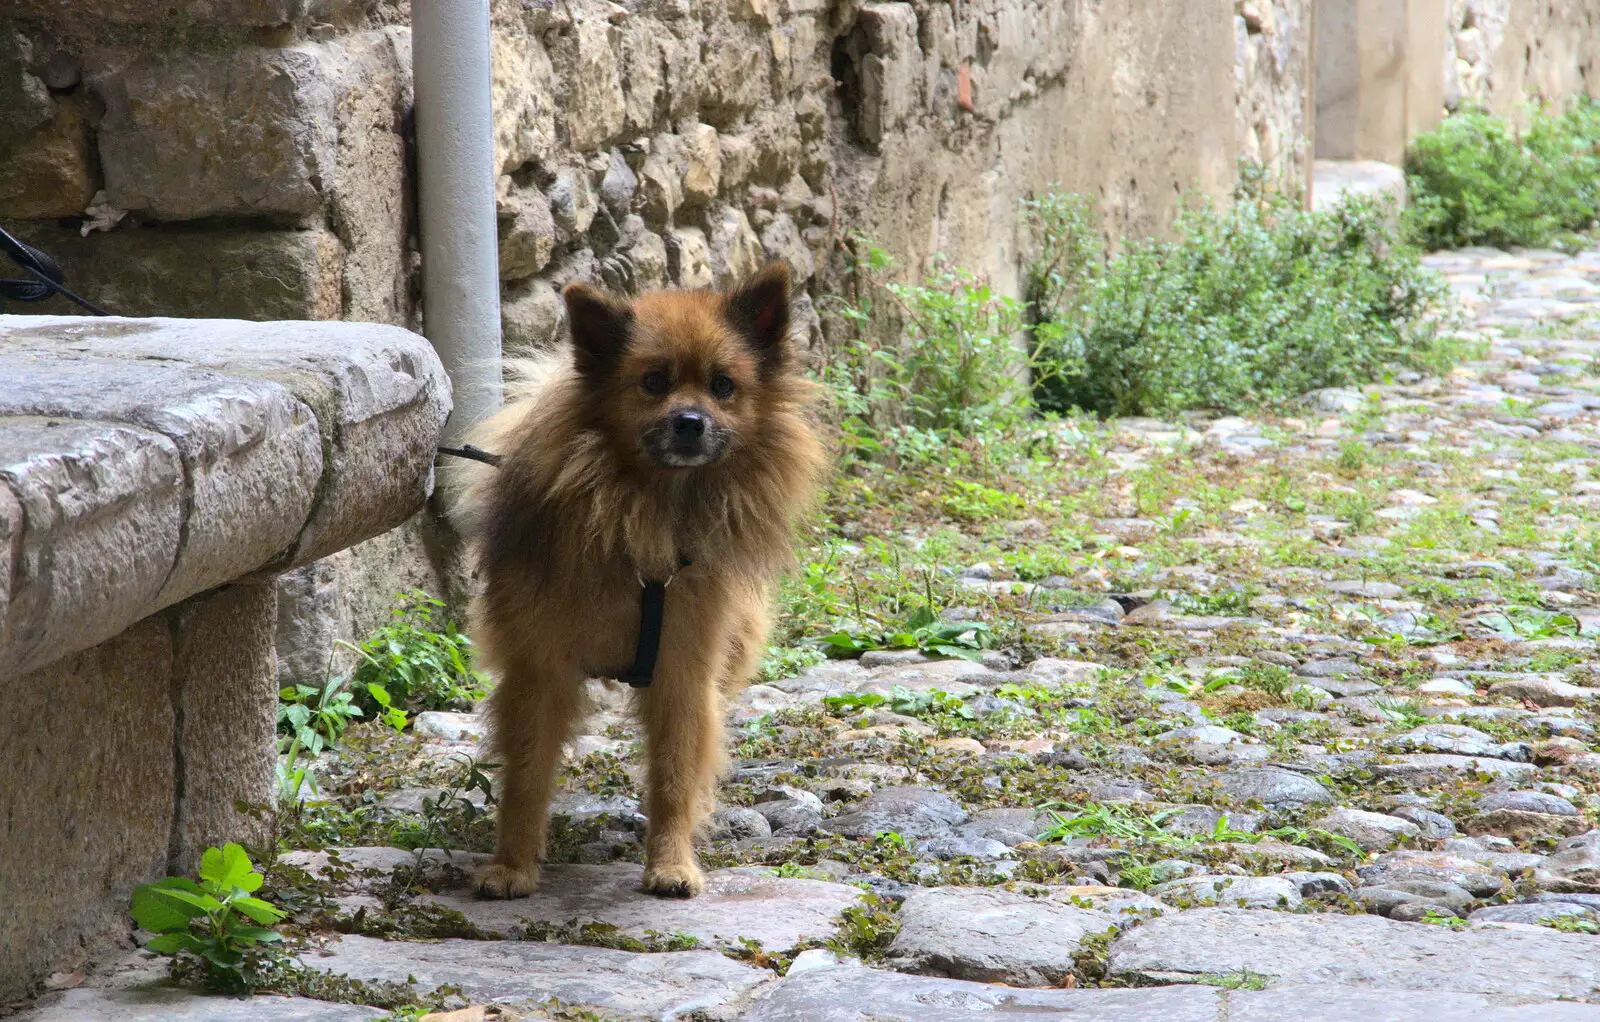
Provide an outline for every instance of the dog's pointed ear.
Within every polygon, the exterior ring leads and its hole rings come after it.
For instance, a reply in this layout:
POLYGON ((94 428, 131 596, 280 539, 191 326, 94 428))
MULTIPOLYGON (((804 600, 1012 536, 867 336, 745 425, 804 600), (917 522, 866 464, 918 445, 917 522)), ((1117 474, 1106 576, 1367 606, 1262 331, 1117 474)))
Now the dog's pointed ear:
POLYGON ((741 332, 760 357, 764 369, 774 370, 780 367, 788 356, 789 345, 791 272, 787 264, 772 263, 741 284, 726 299, 727 317, 741 332))
POLYGON ((562 293, 567 310, 578 370, 586 377, 601 377, 614 366, 628 346, 634 318, 631 306, 583 283, 568 284, 562 293))

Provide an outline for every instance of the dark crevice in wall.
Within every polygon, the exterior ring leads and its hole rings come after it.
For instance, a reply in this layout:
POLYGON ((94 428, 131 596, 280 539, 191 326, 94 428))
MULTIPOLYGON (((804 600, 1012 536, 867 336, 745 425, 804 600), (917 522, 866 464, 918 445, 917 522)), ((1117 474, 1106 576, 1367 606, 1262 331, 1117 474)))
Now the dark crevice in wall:
POLYGON ((841 118, 847 127, 848 139, 853 145, 864 145, 860 125, 862 101, 862 85, 859 62, 864 49, 862 34, 858 29, 835 39, 830 56, 830 72, 834 82, 835 97, 839 104, 841 118))
POLYGON ((169 697, 173 718, 172 750, 173 758, 173 805, 169 834, 167 858, 168 875, 181 874, 178 860, 181 854, 183 826, 186 815, 186 761, 184 752, 185 704, 182 678, 178 666, 181 640, 178 609, 174 608, 166 612, 165 618, 169 631, 173 659, 168 678, 169 697))

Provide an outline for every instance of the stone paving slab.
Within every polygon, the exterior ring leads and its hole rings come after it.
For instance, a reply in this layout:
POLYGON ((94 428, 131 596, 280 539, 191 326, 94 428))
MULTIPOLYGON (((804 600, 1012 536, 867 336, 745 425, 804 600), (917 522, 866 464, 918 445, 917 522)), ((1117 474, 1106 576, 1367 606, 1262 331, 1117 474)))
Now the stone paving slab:
POLYGON ((555 998, 565 1007, 589 1008, 634 1018, 670 1020, 690 1013, 729 1009, 741 1002, 760 986, 774 980, 773 973, 737 962, 716 951, 691 951, 651 954, 533 942, 450 940, 400 943, 349 935, 328 947, 324 953, 301 956, 305 966, 367 982, 414 982, 420 992, 448 984, 460 987, 463 996, 473 1003, 546 1004, 555 998))
POLYGON ((742 1018, 744 1022, 963 1022, 989 1016, 1044 1022, 1214 1022, 1221 1017, 1222 993, 1212 987, 1182 986, 1141 989, 1096 989, 1062 990, 1023 989, 957 980, 913 976, 848 965, 820 967, 789 976, 742 1018))
POLYGON ((887 964, 902 971, 1030 987, 1057 986, 1072 972, 1082 937, 1115 929, 1118 923, 1111 915, 1003 891, 973 888, 939 888, 911 893, 899 910, 901 928, 888 950, 887 964))
POLYGON ((1246 970, 1284 982, 1530 997, 1583 997, 1600 987, 1600 937, 1529 928, 1487 928, 1458 932, 1446 927, 1401 923, 1374 916, 1311 915, 1205 908, 1161 915, 1114 941, 1108 961, 1109 976, 1148 982, 1191 982, 1203 975, 1225 975, 1246 970))
POLYGON ((517 938, 528 932, 530 922, 558 925, 595 922, 616 926, 623 935, 643 938, 649 930, 665 936, 681 933, 695 937, 708 947, 738 949, 742 938, 757 940, 767 951, 785 951, 808 941, 832 937, 840 911, 858 904, 863 891, 853 886, 808 879, 777 877, 763 869, 727 869, 706 873, 706 891, 692 899, 661 898, 641 891, 643 867, 633 863, 546 865, 539 890, 525 899, 487 900, 465 891, 427 897, 421 901, 454 909, 479 928, 517 938))
POLYGON ((359 1005, 337 1004, 310 999, 258 995, 243 1000, 211 996, 165 986, 104 990, 82 988, 66 992, 58 1000, 13 1017, 11 1022, 372 1022, 389 1014, 381 1009, 359 1005))
POLYGON ((1518 1002, 1475 994, 1441 991, 1368 990, 1337 986, 1288 986, 1261 991, 1235 990, 1228 995, 1227 1022, 1280 1022, 1301 1017, 1324 1022, 1521 1022, 1600 1022, 1600 1005, 1544 1000, 1518 1002))

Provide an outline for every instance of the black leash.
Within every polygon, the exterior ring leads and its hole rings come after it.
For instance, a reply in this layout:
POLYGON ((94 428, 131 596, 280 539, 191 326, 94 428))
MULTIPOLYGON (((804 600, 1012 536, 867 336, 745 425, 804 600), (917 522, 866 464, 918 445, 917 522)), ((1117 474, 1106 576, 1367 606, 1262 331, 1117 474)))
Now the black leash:
MULTIPOLYGON (((677 577, 675 572, 665 580, 641 578, 640 624, 634 662, 619 679, 636 689, 648 688, 652 683, 654 670, 658 659, 664 618, 666 588, 677 577)), ((471 460, 497 467, 501 465, 503 456, 484 451, 471 445, 464 445, 459 448, 437 447, 439 454, 471 460)), ((692 565, 690 559, 679 557, 679 570, 692 565)))
POLYGON ((464 459, 476 461, 493 466, 498 467, 503 460, 501 455, 490 453, 471 445, 464 445, 459 448, 453 448, 441 446, 437 448, 437 453, 464 459))
POLYGON ((0 227, 0 248, 10 259, 32 275, 34 279, 0 279, 0 299, 9 299, 22 302, 33 302, 45 300, 56 294, 60 294, 94 315, 109 316, 113 314, 80 297, 63 286, 65 275, 59 264, 45 253, 22 242, 0 227))

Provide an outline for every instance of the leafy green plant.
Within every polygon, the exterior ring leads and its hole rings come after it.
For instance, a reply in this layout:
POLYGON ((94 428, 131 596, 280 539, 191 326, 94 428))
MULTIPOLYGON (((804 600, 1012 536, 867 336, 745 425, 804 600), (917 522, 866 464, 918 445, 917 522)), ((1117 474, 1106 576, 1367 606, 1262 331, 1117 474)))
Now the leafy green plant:
POLYGON ((1274 838, 1290 844, 1312 847, 1321 847, 1325 850, 1336 850, 1359 858, 1364 854, 1359 845, 1349 838, 1320 828, 1281 827, 1257 833, 1249 838, 1252 842, 1267 838, 1274 838))
POLYGON ((1538 921, 1540 925, 1552 928, 1561 932, 1592 934, 1600 934, 1600 920, 1589 916, 1567 915, 1542 918, 1538 921))
POLYGON ((1047 812, 1052 823, 1036 838, 1041 842, 1056 842, 1079 837, 1104 837, 1131 840, 1171 841, 1182 839, 1159 829, 1159 823, 1181 811, 1169 810, 1151 814, 1144 814, 1123 805, 1088 802, 1071 812, 1061 813, 1058 806, 1046 805, 1040 809, 1047 812))
POLYGON ((298 684, 281 689, 277 720, 280 752, 287 752, 290 743, 296 742, 312 756, 320 755, 324 747, 337 743, 352 720, 364 716, 361 708, 354 704, 352 694, 344 689, 344 678, 331 678, 321 686, 298 684))
POLYGON ((1237 680, 1240 685, 1280 697, 1297 683, 1296 679, 1285 666, 1253 661, 1240 669, 1237 680))
POLYGON ((968 720, 974 719, 975 714, 963 700, 939 690, 912 691, 897 685, 887 697, 873 693, 849 693, 824 698, 823 703, 835 712, 884 707, 895 713, 909 716, 950 715, 968 720))
POLYGON ((1478 625, 1494 633, 1496 637, 1511 641, 1576 636, 1579 630, 1578 621, 1570 615, 1547 611, 1538 608, 1513 606, 1478 618, 1478 625))
POLYGON ((1217 987, 1227 990, 1243 990, 1258 991, 1266 989, 1272 977, 1262 973, 1258 973, 1246 968, 1242 968, 1236 972, 1224 973, 1202 973, 1197 978, 1197 982, 1203 985, 1217 987))
POLYGON ((1571 233, 1591 228, 1600 212, 1600 104, 1583 98, 1562 113, 1540 105, 1530 111, 1526 130, 1518 131, 1510 122, 1477 109, 1462 110, 1413 142, 1406 157, 1409 199, 1404 223, 1420 244, 1437 249, 1472 245, 1543 246, 1555 241, 1573 243, 1571 233))
POLYGON ((443 848, 447 857, 454 857, 450 848, 462 846, 458 837, 489 817, 490 809, 497 803, 487 771, 497 768, 498 764, 481 764, 467 755, 462 763, 463 776, 458 784, 440 789, 436 795, 424 797, 421 801, 421 820, 413 818, 401 821, 392 832, 391 840, 396 846, 410 848, 414 854, 411 877, 419 876, 423 863, 423 853, 429 848, 443 848), (473 790, 483 794, 483 806, 476 805, 468 796, 473 790))
POLYGON ((395 619, 355 647, 347 644, 360 658, 352 680, 363 711, 374 716, 392 709, 446 709, 467 710, 487 692, 487 679, 472 667, 472 642, 449 621, 435 622, 445 605, 417 589, 398 596, 398 604, 391 612, 395 619), (372 690, 377 685, 384 697, 372 690))
POLYGON ((377 720, 398 733, 402 731, 408 726, 409 716, 405 710, 395 706, 386 687, 376 682, 367 682, 366 687, 366 695, 375 704, 377 720))
POLYGON ((1009 516, 1024 510, 1025 502, 1021 497, 977 483, 959 479, 950 479, 943 505, 944 510, 954 517, 972 521, 980 521, 1009 516))
POLYGON ((1378 698, 1373 705, 1376 710, 1400 729, 1411 730, 1426 724, 1429 718, 1421 712, 1424 704, 1422 700, 1416 697, 1407 700, 1378 698))
POLYGON ((840 913, 836 935, 825 943, 838 954, 856 956, 868 961, 881 958, 900 930, 900 922, 891 903, 873 892, 862 895, 861 905, 846 908, 840 913))
POLYGON ((1383 206, 1354 197, 1325 212, 1305 211, 1294 196, 1269 190, 1259 174, 1247 174, 1231 207, 1197 203, 1180 212, 1170 240, 1135 241, 1110 258, 1102 258, 1082 199, 1051 194, 1025 203, 1038 253, 1028 279, 1039 356, 1063 368, 1037 384, 1036 397, 1045 410, 1087 409, 1103 414, 1165 414, 1192 408, 1238 410, 1297 397, 1307 391, 1377 379, 1391 363, 1436 368, 1454 356, 1439 344, 1439 325, 1429 314, 1443 305, 1444 286, 1399 239, 1383 206))
POLYGON ((798 646, 790 647, 768 646, 760 664, 758 679, 763 683, 770 683, 799 675, 808 668, 826 662, 827 656, 814 646, 798 646))
POLYGON ((1142 679, 1148 688, 1163 687, 1190 699, 1197 699, 1214 693, 1236 682, 1236 678, 1225 675, 1201 678, 1193 678, 1183 675, 1165 675, 1151 674, 1142 679))
POLYGON ((1249 584, 1202 594, 1183 592, 1173 594, 1173 601, 1176 608, 1185 613, 1204 616, 1248 616, 1251 611, 1250 603, 1261 593, 1257 587, 1249 584))
POLYGON ((1455 930, 1466 929, 1467 921, 1457 916, 1444 914, 1430 908, 1425 910, 1418 922, 1430 925, 1439 926, 1455 930))
POLYGON ((192 955, 202 963, 206 984, 232 993, 250 988, 249 972, 254 959, 260 959, 264 946, 280 942, 281 936, 270 927, 285 916, 281 910, 254 895, 264 881, 241 846, 229 842, 222 848, 210 847, 202 854, 198 882, 181 877, 170 877, 154 883, 138 885, 133 891, 130 910, 136 925, 157 935, 146 943, 146 949, 168 955, 192 955))
POLYGON ((914 649, 934 655, 980 660, 991 626, 980 621, 947 622, 942 620, 926 605, 921 605, 896 628, 841 630, 823 636, 819 641, 830 655, 841 657, 854 657, 870 650, 914 649))
POLYGON ((353 701, 352 694, 344 690, 344 678, 330 678, 321 686, 299 684, 280 689, 277 722, 279 759, 275 765, 279 803, 294 804, 308 791, 314 793, 318 786, 312 762, 327 747, 337 742, 353 719, 361 717, 364 713, 353 701))

